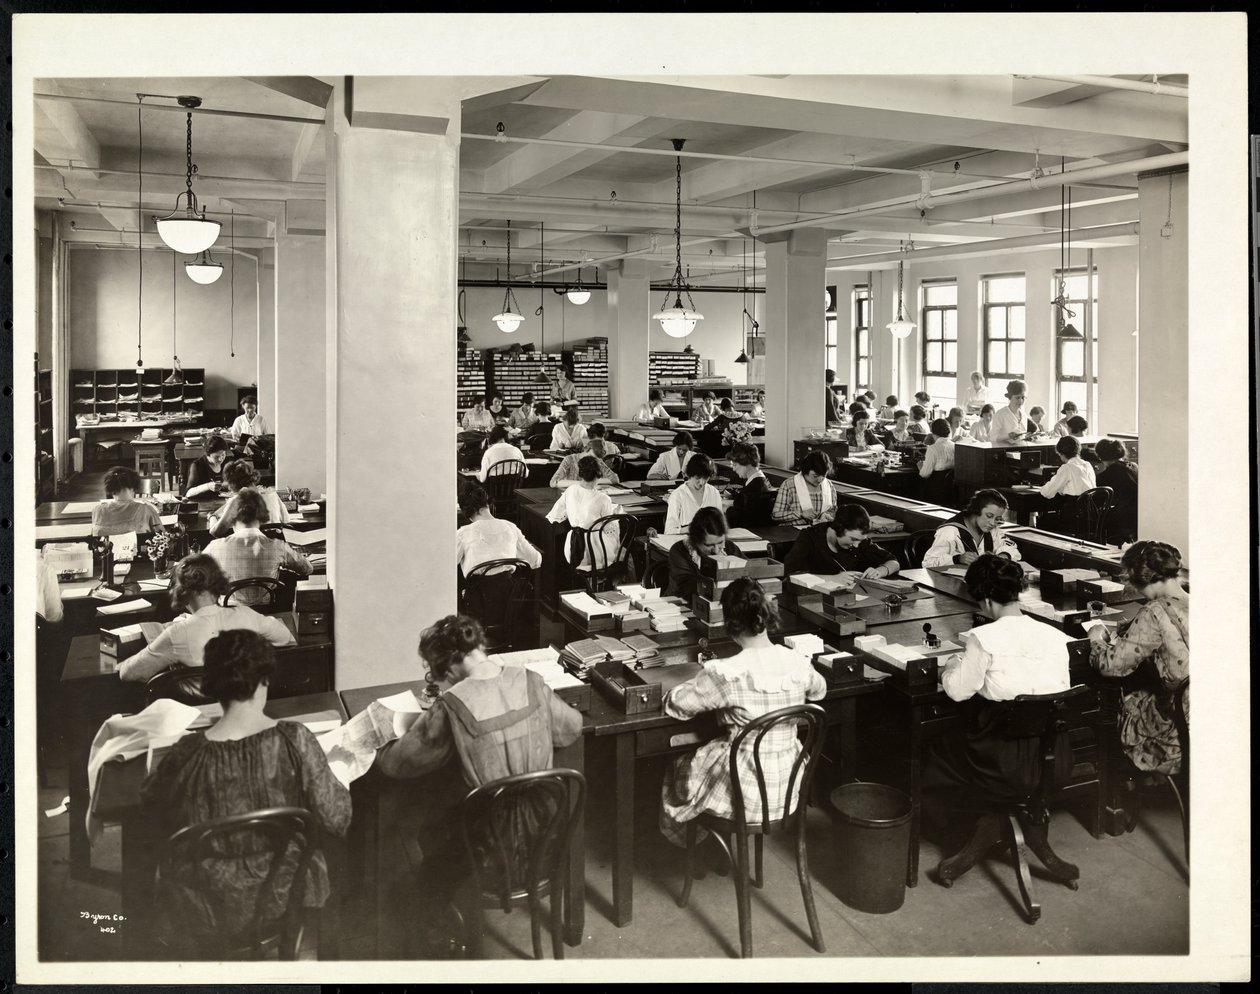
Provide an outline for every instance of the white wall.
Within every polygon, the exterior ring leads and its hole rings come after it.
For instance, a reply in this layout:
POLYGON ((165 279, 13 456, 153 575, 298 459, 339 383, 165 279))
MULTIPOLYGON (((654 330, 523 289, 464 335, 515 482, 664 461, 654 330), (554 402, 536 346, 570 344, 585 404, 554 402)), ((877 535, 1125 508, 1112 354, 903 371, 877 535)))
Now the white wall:
MULTIPOLYGON (((189 280, 179 264, 175 279, 178 328, 178 354, 182 367, 206 369, 205 408, 236 408, 236 386, 254 384, 257 374, 257 295, 254 271, 239 264, 235 288, 236 358, 229 356, 231 286, 227 272, 215 283, 204 287, 189 280)), ((74 246, 69 254, 67 322, 69 326, 70 368, 133 368, 137 358, 137 319, 138 297, 136 249, 100 249, 74 246)), ((143 318, 143 358, 146 366, 170 366, 172 353, 172 252, 164 249, 144 251, 143 318)))

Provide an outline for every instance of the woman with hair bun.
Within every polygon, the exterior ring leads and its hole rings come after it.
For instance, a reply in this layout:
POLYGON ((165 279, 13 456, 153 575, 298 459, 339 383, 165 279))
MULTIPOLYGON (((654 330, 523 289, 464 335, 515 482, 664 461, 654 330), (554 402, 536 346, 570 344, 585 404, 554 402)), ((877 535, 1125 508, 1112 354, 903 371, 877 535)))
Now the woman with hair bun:
POLYGON ((1099 462, 1095 470, 1096 486, 1110 487, 1113 493, 1106 521, 1108 542, 1117 545, 1132 542, 1137 535, 1138 489, 1138 469, 1127 460, 1127 451, 1122 441, 1110 438, 1102 438, 1095 445, 1095 454, 1099 462))
POLYGON ((213 537, 218 538, 231 534, 237 511, 237 496, 243 489, 251 488, 261 495, 265 503, 268 523, 288 523, 289 513, 274 488, 259 486, 260 474, 251 462, 238 458, 225 464, 222 470, 222 476, 233 495, 218 511, 210 515, 208 522, 208 530, 213 537))
MULTIPOLYGON (((769 632, 778 621, 777 610, 755 579, 741 577, 723 591, 721 601, 727 631, 741 649, 735 656, 707 661, 699 674, 671 690, 663 704, 667 713, 683 720, 715 710, 724 733, 701 746, 696 752, 681 756, 668 768, 663 786, 659 827, 671 842, 684 847, 686 823, 704 812, 730 819, 734 814, 728 764, 731 742, 744 724, 774 710, 822 698, 826 692, 825 681, 804 656, 770 641, 769 632)), ((772 788, 785 785, 800 748, 795 732, 780 727, 763 740, 761 754, 764 779, 769 788, 770 817, 781 817, 787 798, 775 795, 772 788)), ((749 823, 762 817, 760 798, 746 790, 744 801, 749 823)), ((755 780, 752 752, 741 754, 741 782, 755 780)))
MULTIPOLYGON (((210 728, 181 737, 141 787, 142 806, 168 835, 188 825, 274 807, 293 806, 309 810, 325 833, 343 837, 351 819, 351 794, 335 777, 315 736, 301 723, 275 720, 265 715, 269 681, 275 669, 274 651, 266 639, 252 630, 228 630, 205 642, 202 690, 223 705, 223 717, 210 728)), ((296 846, 284 854, 285 866, 265 893, 261 889, 269 877, 272 855, 260 836, 252 845, 242 836, 223 843, 218 857, 182 866, 180 876, 160 881, 158 897, 162 920, 179 925, 180 933, 172 938, 196 943, 197 935, 214 935, 226 921, 247 929, 259 901, 263 902, 260 921, 274 921, 284 915, 297 864, 296 846)), ((314 851, 306 872, 304 906, 322 907, 331 893, 327 865, 322 851, 314 851)))
POLYGON ((1125 552, 1121 563, 1128 572, 1131 583, 1147 600, 1128 624, 1118 629, 1115 641, 1108 641, 1104 625, 1090 627, 1092 663, 1103 676, 1123 677, 1145 668, 1152 677, 1142 689, 1125 689, 1119 723, 1120 740, 1130 760, 1141 770, 1169 774, 1180 772, 1181 752, 1173 717, 1173 691, 1188 677, 1189 649, 1188 639, 1189 599, 1179 579, 1182 564, 1179 550, 1169 544, 1153 541, 1138 541, 1125 552))
POLYGON ((261 615, 244 604, 220 605, 218 601, 227 591, 228 581, 218 563, 211 556, 201 553, 186 557, 175 566, 170 585, 170 597, 173 608, 186 612, 165 627, 161 634, 138 653, 119 664, 118 673, 120 679, 128 681, 144 681, 176 664, 194 667, 202 667, 204 649, 210 640, 225 630, 243 629, 259 634, 275 647, 295 644, 295 636, 278 618, 261 615))

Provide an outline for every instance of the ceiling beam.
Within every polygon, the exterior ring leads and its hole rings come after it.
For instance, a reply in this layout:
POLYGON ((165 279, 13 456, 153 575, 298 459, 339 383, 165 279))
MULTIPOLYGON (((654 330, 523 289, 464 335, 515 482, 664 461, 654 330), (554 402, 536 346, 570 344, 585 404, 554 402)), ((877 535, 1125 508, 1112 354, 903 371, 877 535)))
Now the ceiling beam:
POLYGON ((245 79, 267 89, 283 94, 322 110, 326 108, 333 92, 333 87, 320 79, 307 76, 285 76, 283 77, 244 77, 245 79))
MULTIPOLYGON (((68 102, 36 100, 34 107, 34 148, 46 161, 59 166, 74 166, 94 170, 101 165, 101 152, 100 145, 83 120, 74 104, 68 102)), ((48 90, 57 90, 55 82, 48 80, 48 90)))

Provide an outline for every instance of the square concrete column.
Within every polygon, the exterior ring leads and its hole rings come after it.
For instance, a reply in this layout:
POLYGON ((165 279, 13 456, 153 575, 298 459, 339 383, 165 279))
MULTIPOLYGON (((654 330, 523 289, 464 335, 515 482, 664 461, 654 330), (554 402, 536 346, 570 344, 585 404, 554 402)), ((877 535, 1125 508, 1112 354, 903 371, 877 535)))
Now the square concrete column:
POLYGON ((790 231, 784 240, 765 244, 767 284, 763 327, 766 338, 766 386, 767 398, 766 463, 786 467, 792 464, 793 440, 800 437, 803 427, 823 425, 825 410, 824 396, 826 237, 822 228, 807 228, 790 231))
MULTIPOLYGON (((258 385, 259 412, 273 429, 276 425, 277 367, 277 354, 275 330, 276 320, 276 288, 274 251, 266 248, 253 257, 237 255, 235 262, 243 274, 252 267, 255 275, 257 300, 257 349, 258 363, 256 381, 258 385)), ((322 331, 317 337, 322 347, 325 304, 322 295, 319 301, 319 327, 322 331)), ((321 426, 324 420, 324 386, 321 379, 318 393, 321 426)), ((322 285, 324 261, 321 257, 320 262, 322 285)))
MULTIPOLYGON (((275 380, 276 484, 311 489, 315 495, 326 491, 326 356, 324 347, 326 311, 325 277, 326 247, 324 236, 294 235, 282 232, 277 235, 275 253, 274 360, 275 380)), ((265 356, 260 326, 259 386, 265 391, 270 389, 261 371, 273 363, 265 356)))
POLYGON ((1139 538, 1171 543, 1188 556, 1189 412, 1188 283, 1189 279, 1188 170, 1174 174, 1139 175, 1139 375, 1138 400, 1141 479, 1138 524, 1139 538), (1164 233, 1169 214, 1170 183, 1172 226, 1164 233))
POLYGON ((1126 246, 1095 252, 1100 274, 1100 292, 1098 301, 1099 399, 1098 427, 1105 432, 1137 432, 1138 340, 1137 334, 1138 252, 1136 247, 1126 246))
POLYGON ((610 415, 616 419, 630 419, 647 399, 649 385, 648 360, 651 317, 650 283, 646 263, 641 260, 622 260, 616 269, 609 269, 607 283, 607 328, 610 381, 610 415))
POLYGON ((327 289, 329 568, 335 606, 336 682, 339 689, 422 677, 425 668, 416 655, 419 631, 456 609, 455 555, 456 483, 455 410, 456 241, 460 101, 447 80, 373 78, 338 82, 330 105, 327 160, 327 289))

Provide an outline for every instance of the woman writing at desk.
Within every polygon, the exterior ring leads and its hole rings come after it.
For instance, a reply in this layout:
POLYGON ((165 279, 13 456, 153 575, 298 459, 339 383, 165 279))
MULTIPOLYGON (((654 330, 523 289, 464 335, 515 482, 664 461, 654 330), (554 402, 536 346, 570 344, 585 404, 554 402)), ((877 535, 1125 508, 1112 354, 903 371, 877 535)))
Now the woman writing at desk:
POLYGON ((586 426, 580 423, 580 412, 576 406, 570 406, 565 410, 564 421, 554 426, 552 432, 551 448, 556 451, 580 451, 584 446, 588 435, 586 426))
MULTIPOLYGON (((564 490, 546 516, 552 523, 567 522, 572 528, 589 529, 594 522, 601 518, 622 512, 607 494, 597 488, 599 476, 599 460, 589 454, 582 457, 578 463, 579 482, 564 490)), ((610 561, 617 554, 617 544, 612 534, 600 537, 605 557, 610 561)), ((588 552, 584 549, 581 564, 586 567, 590 565, 588 552)))
POLYGON ((230 452, 228 443, 223 437, 215 435, 207 438, 204 443, 204 454, 192 463, 189 469, 185 498, 189 499, 203 495, 214 495, 219 489, 222 470, 229 457, 230 452))
POLYGON ((285 523, 289 522, 289 513, 273 487, 258 487, 260 475, 251 463, 238 459, 225 464, 222 471, 223 477, 233 495, 220 509, 208 518, 208 532, 215 538, 223 537, 231 533, 237 510, 237 495, 244 488, 253 488, 264 500, 268 522, 285 523))
POLYGON ((936 530, 933 543, 923 557, 924 568, 942 568, 954 565, 970 566, 981 554, 990 554, 1017 561, 1021 558, 1017 547, 1003 532, 1000 526, 1008 504, 1000 492, 989 489, 984 489, 975 492, 964 509, 936 530))
POLYGON ((995 413, 993 405, 985 404, 981 409, 979 419, 975 422, 970 431, 971 439, 978 442, 991 442, 991 427, 995 413))
POLYGON ((832 520, 836 512, 836 500, 835 491, 828 477, 832 465, 829 455, 819 450, 815 450, 808 453, 801 461, 801 470, 778 489, 771 518, 776 522, 797 525, 807 525, 832 520))
POLYGON ((1131 584, 1147 599, 1129 624, 1118 629, 1115 641, 1108 641, 1104 625, 1090 627, 1092 664, 1105 676, 1126 677, 1144 668, 1152 677, 1143 688, 1125 689, 1119 723, 1120 741, 1130 761, 1140 770, 1169 774, 1180 772, 1181 751, 1174 720, 1173 691, 1189 676, 1188 595, 1180 583, 1181 559, 1179 551, 1169 544, 1152 541, 1138 541, 1125 552, 1121 563, 1128 572, 1131 584))
MULTIPOLYGON (((223 717, 210 728, 181 737, 141 788, 142 803, 148 817, 157 821, 164 836, 190 825, 274 807, 301 807, 312 813, 324 833, 344 837, 351 818, 350 792, 335 778, 315 737, 302 723, 272 720, 265 713, 269 682, 276 666, 273 648, 256 632, 232 629, 206 642, 202 690, 223 706, 223 717)), ((177 865, 177 876, 159 881, 158 900, 162 920, 170 925, 172 943, 191 942, 195 951, 200 936, 209 938, 235 925, 243 931, 256 913, 261 922, 272 922, 283 916, 298 863, 294 847, 283 855, 286 868, 270 878, 272 853, 259 839, 251 844, 224 845, 216 858, 177 865)), ((316 849, 311 856, 305 877, 304 907, 323 907, 331 892, 324 853, 316 849)))
POLYGON ((104 483, 107 499, 94 507, 92 515, 92 536, 108 536, 131 533, 142 534, 164 531, 157 509, 149 503, 135 500, 135 495, 140 485, 140 477, 133 468, 118 465, 106 473, 104 483))
POLYGON ((700 453, 693 456, 687 464, 685 481, 669 494, 664 534, 680 534, 685 530, 699 509, 706 507, 722 509, 720 493, 708 483, 713 475, 713 464, 707 455, 700 453))
POLYGON ((466 488, 460 496, 460 510, 471 523, 457 529, 457 562, 462 573, 465 577, 480 564, 498 559, 522 559, 534 570, 541 565, 542 555, 524 536, 517 525, 512 522, 495 518, 491 508, 489 496, 483 488, 474 484, 466 488))
POLYGON ((502 424, 496 424, 487 438, 487 446, 482 458, 480 468, 477 473, 477 479, 481 482, 485 482, 488 471, 497 463, 505 461, 513 461, 524 463, 525 457, 521 449, 509 441, 510 435, 508 427, 502 424))
POLYGON ((578 469, 580 461, 588 456, 596 459, 598 463, 598 482, 605 482, 615 485, 620 483, 619 477, 602 459, 602 446, 597 445, 598 439, 588 439, 586 450, 568 454, 562 459, 549 484, 552 488, 563 489, 572 486, 580 480, 578 469))
MULTIPOLYGON (((769 632, 778 622, 777 610, 755 580, 741 576, 722 592, 721 603, 728 633, 741 648, 736 656, 706 662, 700 673, 671 690, 664 703, 665 712, 682 721, 715 710, 723 733, 692 753, 681 756, 668 767, 662 789, 660 830, 674 845, 685 846, 686 823, 705 813, 724 818, 734 817, 729 765, 731 741, 745 723, 772 711, 821 699, 826 693, 826 683, 806 658, 770 641, 769 632)), ((800 749, 796 734, 783 728, 766 739, 760 751, 764 781, 783 790, 800 749)), ((760 821, 763 815, 757 791, 743 791, 748 822, 760 821)), ((786 802, 795 801, 770 788, 767 798, 771 817, 780 817, 786 802)), ((756 781, 751 750, 741 754, 740 783, 756 781)))
POLYGON ((461 420, 461 428, 466 431, 488 431, 494 426, 495 420, 493 415, 486 409, 484 399, 478 398, 471 407, 464 414, 461 420))
POLYGON ((657 418, 669 418, 668 412, 663 405, 663 395, 659 389, 652 389, 649 393, 648 402, 641 406, 636 413, 634 420, 638 422, 650 422, 657 418))
POLYGON ((295 637, 278 618, 261 615, 243 604, 219 605, 218 600, 227 592, 228 581, 218 563, 205 553, 188 556, 176 565, 171 579, 170 598, 174 608, 185 612, 165 627, 159 635, 138 653, 118 664, 118 676, 123 681, 144 681, 177 664, 192 667, 202 667, 204 648, 213 637, 228 629, 245 629, 260 635, 274 646, 295 645, 295 637))
POLYGON ((784 568, 786 574, 811 573, 821 575, 840 575, 841 589, 851 589, 857 579, 879 579, 893 576, 899 572, 899 564, 896 557, 867 537, 870 527, 869 513, 861 505, 847 504, 839 507, 833 521, 809 527, 800 533, 785 559, 784 568))
POLYGON ((694 445, 693 436, 687 431, 679 431, 673 438, 673 447, 660 455, 646 475, 649 480, 658 479, 671 480, 681 476, 690 459, 696 454, 691 451, 694 445))
POLYGON ((702 507, 696 513, 687 527, 687 536, 677 542, 671 547, 668 558, 669 580, 666 595, 681 597, 690 605, 698 584, 701 557, 718 555, 728 551, 736 555, 734 547, 728 550, 726 541, 727 523, 721 509, 713 507, 702 507))
POLYGON ((238 441, 245 436, 257 437, 263 435, 269 434, 267 423, 258 410, 258 402, 256 396, 248 395, 239 402, 244 413, 235 419, 230 429, 233 439, 238 441))

